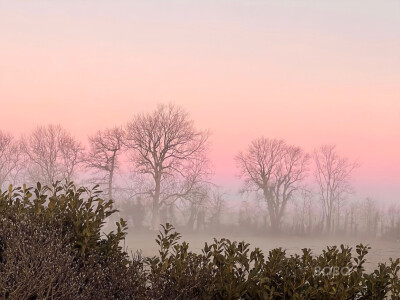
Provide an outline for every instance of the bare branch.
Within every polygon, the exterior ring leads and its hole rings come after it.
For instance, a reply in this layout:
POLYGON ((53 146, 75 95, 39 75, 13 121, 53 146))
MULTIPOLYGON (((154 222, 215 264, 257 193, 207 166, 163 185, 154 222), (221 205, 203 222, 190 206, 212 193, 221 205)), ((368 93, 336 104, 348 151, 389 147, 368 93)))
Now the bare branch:
POLYGON ((45 127, 38 127, 26 138, 22 142, 22 149, 28 159, 28 171, 30 179, 34 181, 39 181, 50 184, 58 180, 72 180, 75 173, 76 166, 82 162, 83 148, 80 143, 73 138, 70 134, 59 125, 49 125, 45 127))

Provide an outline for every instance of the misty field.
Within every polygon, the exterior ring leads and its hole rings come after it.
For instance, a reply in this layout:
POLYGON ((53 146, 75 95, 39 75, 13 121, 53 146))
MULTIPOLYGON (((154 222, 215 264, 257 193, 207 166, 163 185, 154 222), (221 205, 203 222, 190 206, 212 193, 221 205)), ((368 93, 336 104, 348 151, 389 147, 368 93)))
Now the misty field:
MULTIPOLYGON (((244 241, 250 244, 250 249, 259 248, 265 253, 275 248, 281 247, 289 254, 301 253, 301 249, 306 248, 310 248, 314 254, 321 254, 324 249, 329 246, 344 244, 348 245, 354 249, 356 245, 361 243, 370 245, 371 249, 367 256, 366 268, 368 272, 377 267, 378 263, 388 263, 390 258, 396 258, 400 256, 400 241, 362 238, 348 238, 322 237, 318 238, 310 237, 298 237, 294 236, 286 237, 265 237, 250 235, 234 234, 216 235, 205 233, 183 233, 181 240, 189 243, 189 249, 199 254, 207 241, 208 245, 212 242, 214 237, 218 239, 223 238, 227 238, 233 241, 244 241)), ((158 251, 159 247, 155 241, 157 234, 156 232, 134 232, 129 233, 126 238, 125 245, 129 251, 141 250, 143 256, 151 256, 158 255, 158 251)))

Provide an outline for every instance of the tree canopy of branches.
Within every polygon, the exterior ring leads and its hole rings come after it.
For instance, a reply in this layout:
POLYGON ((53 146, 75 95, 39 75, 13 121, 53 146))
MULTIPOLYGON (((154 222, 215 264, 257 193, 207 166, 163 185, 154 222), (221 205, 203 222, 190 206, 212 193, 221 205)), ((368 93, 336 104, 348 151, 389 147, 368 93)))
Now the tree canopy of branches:
POLYGON ((0 130, 0 189, 5 182, 13 183, 14 178, 17 174, 20 167, 21 157, 22 157, 19 143, 14 138, 11 134, 5 133, 0 130))
POLYGON ((309 159, 309 155, 305 154, 301 148, 289 145, 288 146, 284 140, 270 139, 262 137, 251 142, 246 152, 241 152, 235 157, 241 176, 245 182, 245 191, 261 191, 267 204, 272 232, 279 232, 281 225, 283 216, 288 202, 292 197, 295 191, 300 188, 300 184, 306 175, 309 159))
POLYGON ((156 228, 158 224, 159 209, 163 205, 168 205, 179 199, 183 199, 196 189, 197 185, 205 179, 208 171, 208 161, 206 156, 208 132, 197 130, 187 112, 174 104, 159 105, 156 110, 150 113, 137 115, 126 125, 126 145, 132 152, 131 158, 136 173, 149 179, 143 192, 152 198, 152 227, 156 228))
POLYGON ((340 201, 344 199, 348 194, 352 192, 352 189, 349 182, 352 171, 358 166, 357 163, 351 161, 347 158, 340 157, 337 152, 335 145, 324 145, 314 151, 313 157, 315 165, 315 170, 314 174, 316 182, 318 186, 320 196, 322 201, 323 211, 327 232, 331 232, 333 219, 334 208, 340 204, 340 201))
POLYGON ((22 142, 22 148, 28 159, 29 164, 28 169, 28 173, 30 180, 43 182, 50 185, 58 180, 65 180, 69 181, 73 178, 76 167, 82 161, 83 149, 80 143, 73 138, 68 132, 59 125, 49 125, 42 127, 38 127, 26 138, 22 142))
POLYGON ((105 173, 104 179, 106 180, 108 187, 108 193, 109 199, 113 199, 113 180, 115 172, 119 167, 119 163, 118 159, 123 145, 123 140, 124 134, 122 128, 116 127, 102 131, 98 131, 94 136, 89 137, 90 149, 85 160, 85 163, 88 168, 105 173))

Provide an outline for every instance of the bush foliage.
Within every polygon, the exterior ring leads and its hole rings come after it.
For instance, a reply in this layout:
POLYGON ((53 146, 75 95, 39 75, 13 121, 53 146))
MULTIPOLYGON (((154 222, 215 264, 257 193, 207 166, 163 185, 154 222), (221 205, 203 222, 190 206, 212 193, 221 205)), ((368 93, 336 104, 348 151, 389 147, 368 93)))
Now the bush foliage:
POLYGON ((71 183, 63 184, 57 183, 50 187, 43 187, 38 183, 36 187, 11 187, 0 195, 0 299, 385 299, 400 299, 399 260, 391 260, 389 265, 381 264, 371 274, 363 270, 369 246, 357 245, 354 257, 351 248, 345 246, 329 247, 320 255, 313 255, 309 249, 303 249, 301 255, 288 255, 280 248, 272 250, 266 255, 258 248, 251 250, 246 242, 232 242, 227 239, 215 240, 210 246, 206 243, 201 253, 190 252, 187 242, 180 242, 181 237, 170 224, 164 225, 156 240, 159 246, 159 255, 149 258, 143 258, 139 255, 130 255, 120 246, 126 234, 126 223, 122 219, 116 223, 116 230, 106 234, 101 233, 106 219, 115 212, 110 201, 103 201, 97 189, 77 188, 71 183), (325 272, 329 270, 347 270, 344 272, 325 272))

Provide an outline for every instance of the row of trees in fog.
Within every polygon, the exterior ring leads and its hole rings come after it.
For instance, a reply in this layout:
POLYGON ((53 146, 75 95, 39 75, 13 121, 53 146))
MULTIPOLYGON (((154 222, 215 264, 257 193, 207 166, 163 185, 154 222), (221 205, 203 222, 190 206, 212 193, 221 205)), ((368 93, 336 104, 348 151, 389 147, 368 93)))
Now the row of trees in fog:
MULTIPOLYGON (((116 199, 122 214, 133 217, 134 226, 139 227, 146 223, 146 216, 150 217, 149 227, 156 228, 160 222, 169 221, 186 224, 190 229, 221 226, 224 213, 232 216, 236 213, 228 210, 228 205, 221 188, 211 183, 212 168, 207 156, 209 143, 209 131, 198 130, 185 110, 173 104, 158 106, 153 112, 138 114, 123 126, 101 130, 88 138, 86 147, 58 124, 38 127, 32 132, 18 139, 7 133, 0 131, 0 184, 3 189, 8 183, 33 182, 39 181, 48 184, 61 180, 100 183, 110 199, 116 199)), ((366 227, 370 232, 385 231, 382 214, 372 200, 368 199, 369 207, 361 218, 356 208, 349 204, 349 196, 353 191, 351 185, 351 176, 357 164, 339 154, 334 145, 322 146, 309 155, 301 147, 289 144, 283 140, 260 137, 252 142, 234 158, 243 181, 242 195, 254 198, 260 209, 249 218, 246 211, 247 199, 237 212, 237 222, 241 227, 252 226, 273 232, 279 232, 283 230, 304 233, 341 231, 355 233, 362 218, 367 216, 366 227)), ((392 230, 399 227, 397 216, 392 216, 392 222, 386 226, 392 230)))
POLYGON ((58 180, 77 180, 79 170, 91 171, 93 182, 101 182, 105 184, 109 199, 113 199, 114 181, 115 174, 121 167, 120 157, 124 154, 128 157, 129 165, 132 169, 134 186, 130 189, 131 193, 151 201, 152 210, 151 223, 152 228, 157 228, 159 223, 159 212, 161 207, 170 206, 179 200, 189 200, 198 197, 202 197, 210 170, 207 154, 207 141, 209 136, 208 132, 197 130, 187 112, 181 108, 171 104, 161 105, 152 113, 137 115, 123 127, 117 127, 100 131, 89 137, 89 149, 85 151, 84 146, 59 125, 51 125, 36 128, 33 132, 18 141, 9 134, 1 133, 0 142, 1 185, 7 182, 12 184, 20 176, 25 181, 46 183, 51 184, 58 180))

